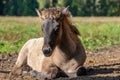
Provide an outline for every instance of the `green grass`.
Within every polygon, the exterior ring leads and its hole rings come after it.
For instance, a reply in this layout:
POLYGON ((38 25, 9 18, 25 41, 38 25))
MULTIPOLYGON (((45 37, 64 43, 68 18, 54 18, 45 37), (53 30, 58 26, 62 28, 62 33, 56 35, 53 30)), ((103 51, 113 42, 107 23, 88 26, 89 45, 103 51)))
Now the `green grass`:
MULTIPOLYGON (((40 22, 39 18, 33 17, 0 17, 0 53, 5 53, 18 52, 21 48, 25 42, 31 38, 37 38, 42 36, 42 34, 40 28, 41 20, 40 22)), ((82 41, 86 49, 93 50, 99 49, 102 48, 111 46, 115 44, 120 44, 120 22, 118 18, 115 19, 115 17, 112 22, 111 19, 113 18, 105 19, 105 18, 103 19, 107 21, 102 21, 102 18, 97 21, 97 18, 92 19, 88 18, 75 18, 73 19, 74 23, 79 30, 81 34, 80 38, 82 41), (86 19, 90 20, 92 21, 87 21, 86 19)))
POLYGON ((80 37, 85 47, 90 50, 94 50, 107 47, 111 46, 115 44, 120 44, 120 24, 118 23, 101 23, 103 24, 99 23, 92 23, 82 24, 76 23, 77 28, 78 28, 81 33, 81 36, 80 37))
POLYGON ((36 37, 39 37, 40 33, 40 31, 39 27, 22 27, 18 26, 14 27, 15 26, 11 27, 4 27, 0 28, 0 53, 4 53, 4 52, 8 53, 11 52, 18 51, 20 48, 28 39, 36 37))

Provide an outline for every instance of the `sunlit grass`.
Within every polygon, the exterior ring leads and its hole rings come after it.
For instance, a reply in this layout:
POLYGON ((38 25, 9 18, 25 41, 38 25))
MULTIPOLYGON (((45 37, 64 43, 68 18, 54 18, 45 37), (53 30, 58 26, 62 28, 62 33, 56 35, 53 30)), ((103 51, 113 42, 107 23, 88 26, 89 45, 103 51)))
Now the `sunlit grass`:
MULTIPOLYGON (((81 18, 77 17, 73 19, 73 21, 76 26, 79 30, 81 34, 81 36, 80 37, 86 49, 93 50, 99 49, 101 48, 108 47, 115 44, 120 44, 120 18, 108 18, 102 17, 97 18, 91 17, 93 18, 81 18)), ((14 52, 18 52, 25 42, 31 38, 37 38, 42 36, 41 30, 40 29, 41 23, 42 21, 37 17, 0 17, 0 53, 7 53, 14 52)))
POLYGON ((78 28, 81 33, 80 39, 81 38, 84 45, 87 49, 94 50, 106 47, 108 47, 115 44, 120 44, 120 24, 118 23, 105 23, 99 24, 95 23, 97 24, 92 24, 90 23, 85 26, 80 24, 76 23, 77 28, 78 28))

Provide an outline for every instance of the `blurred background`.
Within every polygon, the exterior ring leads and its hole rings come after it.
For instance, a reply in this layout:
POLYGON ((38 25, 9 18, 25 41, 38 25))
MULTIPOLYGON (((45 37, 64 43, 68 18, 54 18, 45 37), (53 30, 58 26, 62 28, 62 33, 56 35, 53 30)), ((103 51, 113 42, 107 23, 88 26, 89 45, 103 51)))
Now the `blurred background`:
POLYGON ((81 36, 79 36, 81 39, 83 44, 87 50, 100 50, 98 49, 109 47, 113 45, 117 45, 120 44, 120 0, 0 0, 0 53, 10 53, 17 52, 17 54, 26 41, 32 38, 37 38, 43 36, 42 33, 40 26, 41 26, 42 20, 39 19, 35 10, 35 8, 42 10, 46 8, 55 7, 63 7, 70 6, 70 8, 69 9, 73 16, 72 20, 74 25, 77 27, 81 34, 81 36))
POLYGON ((120 16, 120 0, 0 0, 0 15, 3 16, 36 16, 35 8, 39 8, 41 10, 45 8, 53 7, 60 6, 58 7, 63 7, 70 6, 70 10, 73 16, 120 16))

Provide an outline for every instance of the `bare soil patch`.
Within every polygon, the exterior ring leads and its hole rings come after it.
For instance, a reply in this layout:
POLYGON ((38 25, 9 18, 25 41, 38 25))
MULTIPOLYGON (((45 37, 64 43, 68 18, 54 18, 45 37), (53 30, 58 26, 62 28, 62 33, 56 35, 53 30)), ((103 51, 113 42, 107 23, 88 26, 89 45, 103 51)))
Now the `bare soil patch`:
MULTIPOLYGON (((74 78, 60 78, 56 80, 120 80, 120 45, 115 45, 109 48, 105 48, 97 51, 90 52, 92 51, 87 51, 87 59, 85 65, 86 69, 87 67, 88 73, 87 75, 74 78)), ((15 54, 0 54, 0 80, 7 80, 8 78, 8 74, 9 72, 12 68, 17 58, 17 53, 13 53, 15 54)), ((36 80, 35 78, 29 75, 24 75, 26 76, 19 76, 15 77, 15 79, 13 80, 36 80)), ((24 69, 26 68, 25 66, 24 69)))

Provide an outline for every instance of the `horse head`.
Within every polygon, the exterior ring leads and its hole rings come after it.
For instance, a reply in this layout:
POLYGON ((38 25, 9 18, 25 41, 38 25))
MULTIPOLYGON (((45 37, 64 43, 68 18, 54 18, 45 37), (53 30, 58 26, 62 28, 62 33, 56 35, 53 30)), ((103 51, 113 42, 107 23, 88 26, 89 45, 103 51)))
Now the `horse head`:
POLYGON ((37 9, 36 10, 37 14, 38 14, 40 19, 43 19, 43 23, 41 29, 42 27, 42 31, 44 35, 44 44, 42 48, 42 50, 44 54, 44 55, 48 57, 52 55, 52 53, 54 50, 57 44, 59 44, 61 37, 62 33, 62 29, 61 25, 62 27, 62 23, 61 19, 62 20, 64 16, 68 16, 69 13, 68 8, 68 7, 66 8, 52 8, 46 9, 42 11, 41 11, 37 9))

